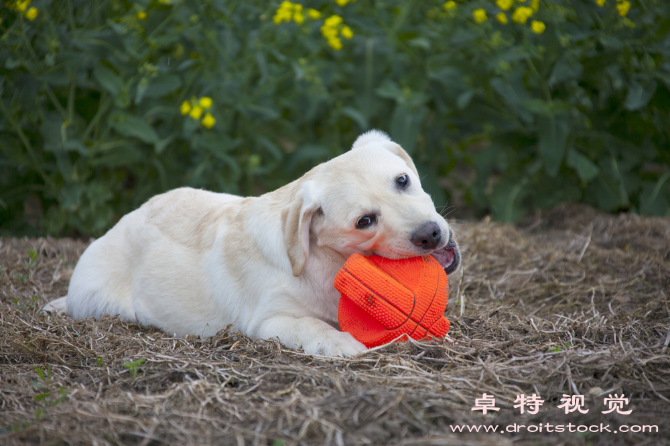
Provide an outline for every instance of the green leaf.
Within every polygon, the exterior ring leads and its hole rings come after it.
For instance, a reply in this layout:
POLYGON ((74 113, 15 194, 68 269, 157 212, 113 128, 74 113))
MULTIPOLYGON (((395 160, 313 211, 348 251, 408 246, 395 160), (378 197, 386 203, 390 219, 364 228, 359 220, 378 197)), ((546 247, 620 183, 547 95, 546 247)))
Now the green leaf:
POLYGON ((330 151, 324 146, 313 144, 307 144, 299 147, 292 153, 287 166, 287 170, 292 171, 300 162, 307 161, 320 162, 326 160, 330 155, 330 151))
POLYGON ((20 66, 22 62, 21 58, 17 57, 18 58, 8 57, 6 60, 5 64, 5 68, 9 70, 12 70, 20 66))
POLYGON ((252 119, 254 118, 268 121, 271 121, 279 118, 280 114, 275 109, 265 106, 254 104, 247 104, 239 107, 240 111, 252 119))
POLYGON ((128 362, 124 363, 124 367, 126 367, 133 378, 136 377, 138 371, 140 367, 146 360, 146 358, 140 358, 140 359, 130 362, 128 362))
POLYGON ((45 114, 44 119, 40 127, 40 132, 43 138, 43 150, 51 152, 57 152, 62 150, 63 146, 63 138, 62 128, 64 123, 62 118, 58 113, 53 112, 45 114))
POLYGON ((83 191, 78 185, 70 183, 68 184, 60 190, 59 199, 60 207, 68 212, 74 212, 78 210, 81 203, 81 196, 83 191))
POLYGON ((576 170, 578 176, 581 180, 589 182, 598 176, 600 172, 599 167, 587 157, 573 148, 568 151, 567 161, 567 165, 576 170))
POLYGON ((655 184, 650 184, 645 187, 640 198, 640 211, 644 214, 648 215, 665 216, 670 212, 670 207, 668 201, 663 193, 663 187, 670 178, 670 170, 667 170, 659 179, 655 184))
POLYGON ((404 150, 411 154, 415 147, 428 110, 424 106, 418 109, 411 109, 401 104, 397 104, 391 119, 390 132, 392 139, 397 143, 402 146, 404 150))
POLYGON ((56 152, 56 164, 60 173, 63 177, 66 182, 71 182, 73 178, 74 168, 70 157, 67 153, 61 152, 56 152))
POLYGON ((138 83, 136 90, 136 93, 134 101, 135 105, 140 104, 143 98, 148 86, 148 80, 144 78, 138 83))
POLYGON ((545 169, 550 176, 555 177, 558 173, 562 162, 564 158, 570 129, 568 124, 567 119, 564 115, 548 116, 540 115, 537 122, 539 141, 538 145, 540 154, 543 161, 545 169))
POLYGON ((602 44, 607 48, 611 50, 618 50, 622 49, 624 45, 622 41, 615 36, 607 34, 601 34, 599 38, 602 44))
POLYGON ((259 144, 263 147, 272 155, 275 160, 279 161, 283 158, 283 154, 280 148, 273 142, 269 139, 263 136, 257 136, 256 139, 259 144))
POLYGON ((152 80, 148 85, 144 94, 145 97, 154 98, 162 97, 175 91, 181 87, 182 83, 180 77, 173 75, 163 75, 152 80))
POLYGON ((504 179, 497 182, 492 193, 490 198, 493 217, 497 220, 505 222, 515 222, 522 218, 524 214, 524 210, 521 204, 521 199, 525 192, 524 187, 527 183, 527 178, 523 177, 520 181, 510 178, 504 179))
POLYGON ((155 153, 160 155, 175 138, 175 135, 171 135, 163 139, 158 140, 154 145, 154 149, 155 153))
POLYGON ((612 212, 620 208, 624 204, 622 201, 617 187, 607 180, 602 175, 598 177, 599 181, 594 182, 595 197, 598 207, 607 212, 612 212))
POLYGON ((381 86, 375 89, 375 93, 379 96, 384 98, 398 101, 403 98, 403 93, 399 86, 393 81, 388 79, 383 82, 381 86))
POLYGON ((431 47, 430 40, 424 37, 418 37, 413 39, 412 39, 407 42, 409 46, 413 47, 420 48, 427 50, 430 50, 431 47))
POLYGON ((490 84, 493 89, 511 106, 516 114, 525 122, 532 122, 532 115, 525 108, 523 104, 528 98, 527 92, 522 89, 518 82, 514 85, 501 77, 498 77, 491 79, 490 84))
POLYGON ((470 103, 475 94, 474 90, 469 89, 460 94, 457 99, 457 106, 460 110, 464 110, 470 103))
POLYGON ((670 89, 670 74, 668 74, 660 72, 657 72, 653 74, 665 84, 668 89, 670 89))
POLYGON ((88 156, 88 149, 80 140, 76 139, 68 139, 63 145, 64 148, 69 151, 73 151, 78 153, 84 156, 88 156))
POLYGON ((359 126, 359 131, 363 132, 369 129, 369 125, 367 120, 363 114, 358 110, 352 107, 344 107, 340 110, 342 114, 352 119, 359 126))
POLYGON ((208 132, 202 135, 196 135, 193 139, 193 147, 198 148, 204 148, 217 157, 219 154, 231 151, 240 145, 244 141, 240 138, 232 139, 226 135, 218 135, 212 132, 208 132))
POLYGON ((129 166, 143 161, 143 154, 140 148, 131 143, 127 143, 120 146, 111 148, 107 150, 102 151, 91 157, 90 164, 93 167, 106 167, 129 166))
POLYGON ((652 80, 643 84, 636 81, 634 81, 630 84, 624 105, 627 110, 632 111, 638 110, 646 106, 656 90, 657 85, 656 81, 652 80))
POLYGON ((119 96, 123 88, 124 84, 121 78, 114 71, 104 66, 100 65, 95 68, 93 72, 93 76, 103 88, 109 92, 115 98, 119 96))
POLYGON ((583 66, 579 61, 572 57, 564 56, 554 66, 551 74, 547 82, 550 88, 565 81, 580 78, 583 72, 583 66))
POLYGON ((149 144, 154 144, 158 142, 158 137, 152 126, 143 119, 129 115, 116 114, 110 123, 114 129, 124 136, 135 137, 149 144))

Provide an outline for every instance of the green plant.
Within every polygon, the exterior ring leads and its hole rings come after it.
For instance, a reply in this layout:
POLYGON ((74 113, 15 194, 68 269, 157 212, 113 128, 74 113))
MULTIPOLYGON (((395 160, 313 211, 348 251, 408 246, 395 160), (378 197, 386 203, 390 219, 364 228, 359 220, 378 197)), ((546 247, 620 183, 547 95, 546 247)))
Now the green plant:
POLYGON ((625 210, 656 215, 670 215, 670 137, 667 127, 670 111, 670 49, 665 42, 670 24, 670 3, 662 0, 635 0, 622 9, 623 2, 586 0, 528 1, 526 5, 488 0, 412 2, 398 0, 312 1, 301 9, 293 3, 229 0, 194 2, 37 0, 22 11, 7 9, 0 23, 0 187, 0 231, 15 234, 30 232, 101 234, 124 215, 157 193, 183 185, 239 194, 258 194, 289 182, 309 168, 346 151, 359 133, 372 127, 385 130, 411 153, 436 204, 470 205, 501 220, 518 220, 528 209, 543 208, 565 201, 584 201, 607 211, 625 210))
POLYGON ((60 385, 57 390, 53 384, 52 375, 52 366, 50 365, 45 369, 38 367, 33 368, 37 372, 39 379, 31 382, 31 383, 35 389, 41 392, 34 396, 34 401, 42 401, 42 407, 37 409, 36 414, 36 419, 39 420, 46 414, 46 411, 49 406, 54 406, 62 402, 67 398, 68 388, 60 385))
POLYGON ((21 273, 12 273, 13 276, 22 283, 25 284, 27 284, 29 279, 28 276, 25 275, 21 273))
POLYGON ((40 254, 33 250, 34 249, 29 249, 28 252, 29 257, 30 261, 24 261, 24 264, 27 269, 31 270, 36 268, 40 254))
POLYGON ((135 378, 140 368, 140 367, 146 360, 145 358, 141 358, 134 361, 124 363, 124 367, 126 367, 133 378, 135 378))

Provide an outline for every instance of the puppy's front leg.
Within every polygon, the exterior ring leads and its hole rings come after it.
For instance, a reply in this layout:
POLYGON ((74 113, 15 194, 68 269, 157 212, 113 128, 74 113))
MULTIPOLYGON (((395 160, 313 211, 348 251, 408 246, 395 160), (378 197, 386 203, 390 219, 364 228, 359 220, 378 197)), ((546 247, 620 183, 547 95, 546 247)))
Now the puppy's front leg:
POLYGON ((265 320, 259 330, 259 337, 264 338, 278 337, 281 343, 290 348, 297 348, 302 347, 306 353, 311 354, 329 356, 350 356, 367 350, 364 344, 358 341, 349 333, 339 331, 324 321, 311 317, 297 317, 289 315, 275 315, 265 320))

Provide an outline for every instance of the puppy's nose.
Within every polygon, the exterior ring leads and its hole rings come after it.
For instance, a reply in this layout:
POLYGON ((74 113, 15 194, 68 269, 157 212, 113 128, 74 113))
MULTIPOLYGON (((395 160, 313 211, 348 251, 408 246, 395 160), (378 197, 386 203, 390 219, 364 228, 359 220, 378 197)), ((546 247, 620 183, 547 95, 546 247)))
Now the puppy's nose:
POLYGON ((440 243, 442 235, 440 226, 435 222, 428 222, 421 227, 412 234, 411 240, 414 245, 419 246, 426 250, 433 249, 440 243))

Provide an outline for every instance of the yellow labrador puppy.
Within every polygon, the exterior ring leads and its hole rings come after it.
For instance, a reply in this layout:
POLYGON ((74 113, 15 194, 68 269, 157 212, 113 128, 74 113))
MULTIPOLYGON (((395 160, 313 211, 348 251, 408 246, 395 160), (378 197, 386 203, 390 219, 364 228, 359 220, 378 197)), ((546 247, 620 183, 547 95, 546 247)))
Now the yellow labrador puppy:
POLYGON ((253 338, 277 337, 287 347, 304 349, 305 353, 332 356, 348 356, 367 350, 363 344, 336 328, 339 296, 333 285, 334 276, 352 253, 373 254, 395 259, 432 254, 450 274, 458 267, 460 257, 448 223, 436 210, 429 195, 422 190, 417 170, 407 153, 382 132, 371 131, 359 136, 350 151, 316 167, 297 180, 277 190, 258 197, 242 197, 187 188, 177 189, 154 197, 138 209, 125 216, 106 234, 92 243, 81 256, 72 276, 67 296, 50 302, 45 311, 65 311, 74 318, 95 317, 108 313, 124 319, 158 327, 169 333, 210 336, 230 324, 253 338))

